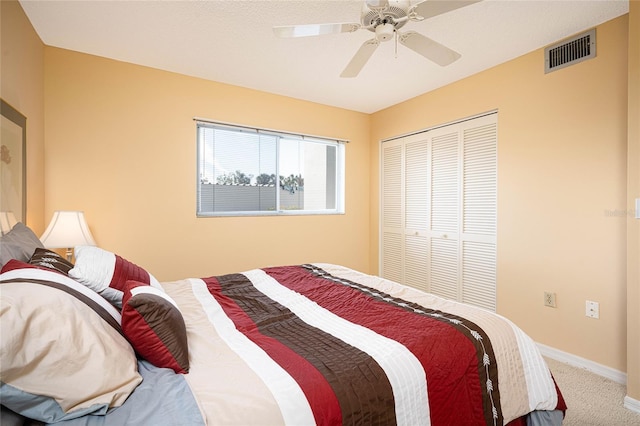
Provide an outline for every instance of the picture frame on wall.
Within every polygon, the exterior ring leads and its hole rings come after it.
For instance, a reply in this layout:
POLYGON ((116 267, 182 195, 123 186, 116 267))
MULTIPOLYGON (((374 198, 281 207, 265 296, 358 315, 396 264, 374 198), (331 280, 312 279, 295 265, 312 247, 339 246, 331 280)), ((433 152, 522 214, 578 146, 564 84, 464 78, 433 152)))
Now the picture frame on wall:
POLYGON ((0 98, 0 111, 1 115, 0 136, 0 218, 5 222, 26 222, 26 117, 5 101, 0 98))

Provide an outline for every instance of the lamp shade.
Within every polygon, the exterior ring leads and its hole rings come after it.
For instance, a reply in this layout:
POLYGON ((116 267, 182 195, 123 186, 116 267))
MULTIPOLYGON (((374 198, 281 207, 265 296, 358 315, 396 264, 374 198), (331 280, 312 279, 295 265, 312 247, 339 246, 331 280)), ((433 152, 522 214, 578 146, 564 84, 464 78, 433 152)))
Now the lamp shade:
POLYGON ((0 211, 0 234, 3 235, 9 232, 17 222, 17 219, 12 211, 0 211))
POLYGON ((82 211, 55 211, 52 219, 47 228, 40 239, 45 247, 50 248, 69 248, 81 245, 90 245, 95 246, 96 244, 86 222, 82 211))

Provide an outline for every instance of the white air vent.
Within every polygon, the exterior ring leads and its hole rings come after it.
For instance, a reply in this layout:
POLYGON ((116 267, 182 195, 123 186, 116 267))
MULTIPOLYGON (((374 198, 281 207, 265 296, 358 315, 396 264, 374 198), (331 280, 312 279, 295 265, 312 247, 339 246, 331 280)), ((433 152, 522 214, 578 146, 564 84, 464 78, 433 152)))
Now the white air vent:
POLYGON ((545 73, 566 67, 596 56, 596 29, 591 30, 580 34, 545 48, 545 73))

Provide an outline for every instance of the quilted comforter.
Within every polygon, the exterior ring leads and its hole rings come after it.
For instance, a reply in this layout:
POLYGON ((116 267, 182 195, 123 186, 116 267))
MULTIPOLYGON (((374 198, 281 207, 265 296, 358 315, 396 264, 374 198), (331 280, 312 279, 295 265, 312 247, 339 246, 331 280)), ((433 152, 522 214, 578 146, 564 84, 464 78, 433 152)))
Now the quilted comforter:
POLYGON ((510 321, 491 312, 446 300, 376 277, 362 274, 344 267, 326 264, 268 268, 204 279, 192 279, 162 284, 163 288, 178 304, 187 324, 191 369, 185 377, 195 395, 204 419, 211 424, 306 424, 503 425, 520 418, 535 410, 554 410, 564 405, 552 377, 534 342, 510 321))

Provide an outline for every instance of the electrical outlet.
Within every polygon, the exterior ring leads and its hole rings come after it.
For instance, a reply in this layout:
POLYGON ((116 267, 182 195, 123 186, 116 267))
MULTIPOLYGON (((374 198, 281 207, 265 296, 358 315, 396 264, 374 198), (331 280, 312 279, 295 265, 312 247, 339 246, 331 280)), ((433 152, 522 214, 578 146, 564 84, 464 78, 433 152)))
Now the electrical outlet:
POLYGON ((544 292, 544 305, 550 307, 557 307, 556 304, 556 294, 552 292, 544 292))
POLYGON ((589 301, 587 299, 586 304, 586 316, 591 318, 598 319, 599 317, 599 302, 589 301))

